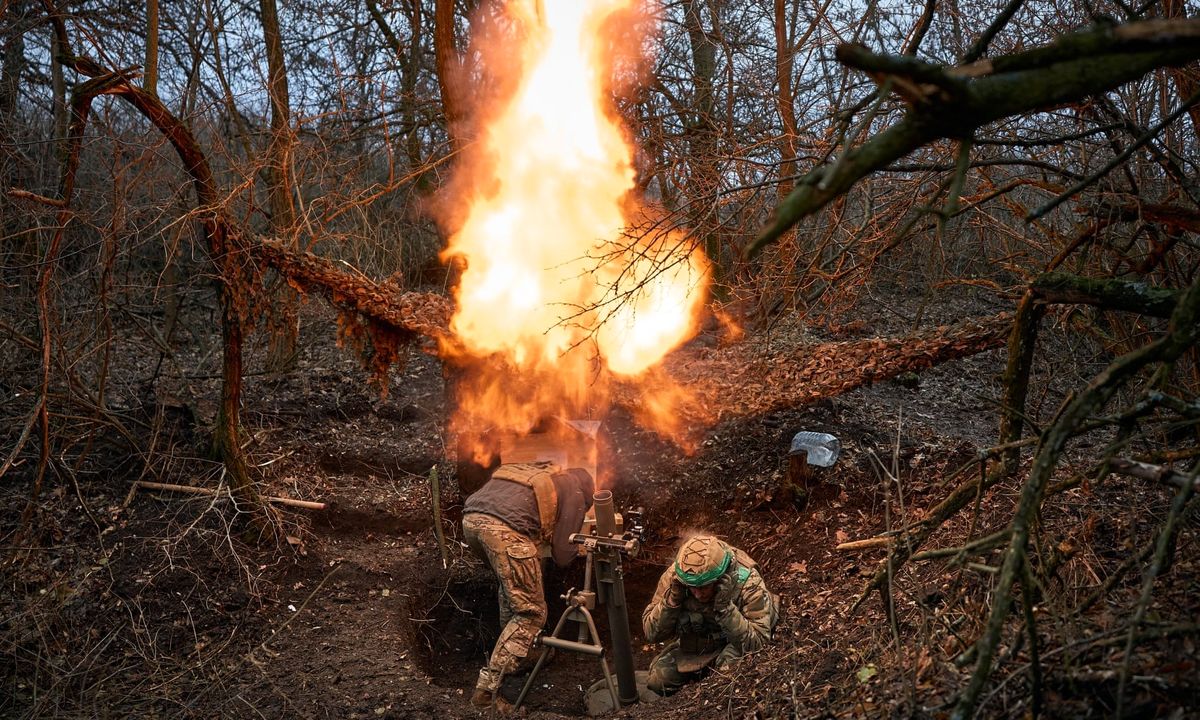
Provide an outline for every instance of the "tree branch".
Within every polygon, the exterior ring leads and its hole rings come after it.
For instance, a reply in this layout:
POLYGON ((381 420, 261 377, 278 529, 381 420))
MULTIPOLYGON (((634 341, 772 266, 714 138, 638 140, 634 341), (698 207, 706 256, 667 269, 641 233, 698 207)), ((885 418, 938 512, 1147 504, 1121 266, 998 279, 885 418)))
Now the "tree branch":
POLYGON ((889 77, 903 77, 911 95, 914 87, 920 100, 912 105, 901 120, 866 143, 847 151, 835 166, 820 166, 807 173, 775 210, 773 218, 744 252, 751 258, 802 219, 814 213, 851 188, 860 179, 936 139, 968 136, 978 127, 1009 116, 1051 108, 1115 88, 1159 67, 1180 65, 1200 57, 1200 20, 1153 20, 1115 27, 1093 28, 1063 37, 1043 48, 957 68, 939 68, 909 57, 873 56, 851 46, 839 47, 839 56, 889 77))
POLYGON ((1118 358, 1093 379, 1091 383, 1065 406, 1054 424, 1045 431, 1022 491, 1012 524, 1012 536, 992 599, 991 610, 983 636, 978 640, 976 668, 952 715, 955 720, 963 720, 974 716, 980 693, 990 674, 1004 624, 1010 610, 1012 587, 1022 566, 1026 561, 1029 536, 1046 488, 1067 442, 1086 419, 1100 409, 1137 373, 1151 364, 1172 362, 1195 344, 1200 331, 1200 280, 1184 293, 1171 317, 1168 332, 1153 342, 1118 358))
POLYGON ((1065 273, 1047 273, 1034 280, 1030 287, 1039 300, 1052 303, 1069 303, 1084 304, 1164 318, 1169 318, 1175 308, 1181 292, 1169 289, 1153 287, 1143 282, 1133 282, 1115 279, 1105 279, 1087 278, 1065 273))

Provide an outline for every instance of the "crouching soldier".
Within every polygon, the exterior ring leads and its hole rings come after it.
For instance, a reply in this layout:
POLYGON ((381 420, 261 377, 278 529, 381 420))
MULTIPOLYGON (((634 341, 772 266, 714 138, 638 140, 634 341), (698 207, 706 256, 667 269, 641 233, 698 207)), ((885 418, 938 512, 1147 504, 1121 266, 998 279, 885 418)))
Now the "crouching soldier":
POLYGON ((653 598, 643 615, 643 629, 648 642, 670 641, 651 664, 647 687, 657 693, 669 696, 687 682, 698 679, 711 667, 719 668, 761 647, 770 639, 778 618, 778 599, 768 591, 754 561, 742 551, 710 535, 698 535, 687 540, 680 548, 673 564, 662 574, 653 598))
POLYGON ((480 707, 494 706, 504 712, 512 707, 500 696, 499 689, 504 676, 515 671, 529 652, 547 617, 541 565, 542 550, 547 548, 557 565, 566 567, 577 555, 577 548, 569 542, 570 535, 580 531, 585 514, 592 504, 594 482, 587 470, 575 468, 560 472, 548 463, 502 464, 481 488, 465 500, 463 522, 464 537, 468 545, 487 562, 499 579, 499 595, 501 632, 487 664, 480 672, 471 703, 480 707))

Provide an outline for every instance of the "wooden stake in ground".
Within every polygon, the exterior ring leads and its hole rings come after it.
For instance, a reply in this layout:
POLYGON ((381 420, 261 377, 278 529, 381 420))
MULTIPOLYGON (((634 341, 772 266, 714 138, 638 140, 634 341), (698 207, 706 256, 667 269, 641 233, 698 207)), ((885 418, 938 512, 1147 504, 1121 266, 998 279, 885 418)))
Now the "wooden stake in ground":
POLYGON ((434 530, 442 561, 443 570, 448 567, 448 553, 443 532, 440 502, 440 485, 437 467, 435 466, 430 469, 431 501, 433 514, 434 530))

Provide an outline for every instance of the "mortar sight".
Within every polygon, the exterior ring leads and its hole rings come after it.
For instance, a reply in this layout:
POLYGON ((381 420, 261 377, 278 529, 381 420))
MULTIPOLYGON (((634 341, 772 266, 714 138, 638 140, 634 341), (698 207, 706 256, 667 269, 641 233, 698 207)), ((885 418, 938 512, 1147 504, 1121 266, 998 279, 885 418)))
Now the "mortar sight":
POLYGON ((611 490, 600 490, 593 494, 593 507, 590 517, 586 518, 580 533, 573 534, 570 538, 571 542, 582 546, 586 552, 591 553, 601 548, 620 552, 629 555, 636 555, 640 549, 640 543, 644 532, 643 521, 644 509, 640 507, 630 510, 623 514, 615 512, 611 490))

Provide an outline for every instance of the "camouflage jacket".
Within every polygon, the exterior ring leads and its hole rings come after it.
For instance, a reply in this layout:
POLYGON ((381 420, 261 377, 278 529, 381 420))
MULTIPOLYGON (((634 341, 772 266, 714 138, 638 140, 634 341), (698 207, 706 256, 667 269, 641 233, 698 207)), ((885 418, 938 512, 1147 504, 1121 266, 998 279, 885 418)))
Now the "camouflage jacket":
POLYGON ((734 547, 735 559, 726 572, 734 574, 740 590, 731 606, 717 609, 713 602, 701 603, 688 592, 679 608, 668 607, 665 601, 676 576, 673 566, 668 568, 660 578, 653 598, 643 613, 643 628, 646 640, 650 642, 678 641, 682 654, 701 655, 716 653, 715 665, 719 667, 761 647, 770 639, 778 618, 778 600, 767 588, 755 562, 743 552, 734 547))

